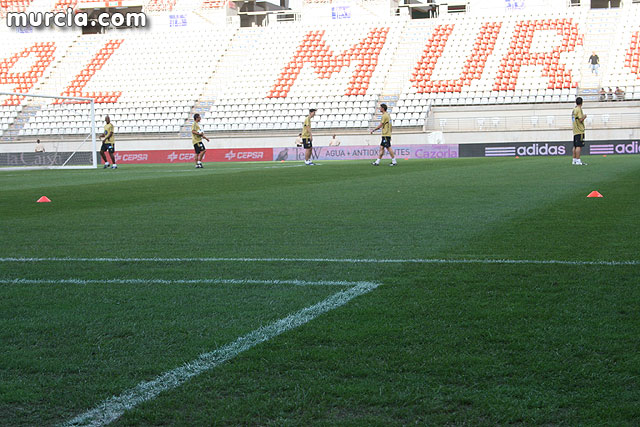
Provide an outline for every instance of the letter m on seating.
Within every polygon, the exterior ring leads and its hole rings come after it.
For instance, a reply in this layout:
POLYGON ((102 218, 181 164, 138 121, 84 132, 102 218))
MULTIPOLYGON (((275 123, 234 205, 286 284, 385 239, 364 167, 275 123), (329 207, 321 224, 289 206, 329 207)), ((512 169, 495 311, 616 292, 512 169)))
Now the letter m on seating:
POLYGON ((268 98, 286 98, 290 90, 305 64, 310 64, 320 79, 330 79, 333 73, 341 72, 343 67, 349 67, 357 63, 356 68, 347 86, 345 95, 362 95, 366 94, 373 73, 377 65, 379 55, 386 41, 389 27, 373 28, 364 38, 347 50, 336 56, 324 40, 325 31, 312 31, 307 33, 290 61, 284 68, 272 88, 267 95, 268 98))

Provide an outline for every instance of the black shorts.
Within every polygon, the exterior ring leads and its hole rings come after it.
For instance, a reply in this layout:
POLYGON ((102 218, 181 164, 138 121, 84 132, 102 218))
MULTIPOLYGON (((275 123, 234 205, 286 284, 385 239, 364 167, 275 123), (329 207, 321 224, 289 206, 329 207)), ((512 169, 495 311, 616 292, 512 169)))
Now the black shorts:
POLYGON ((573 140, 573 146, 576 147, 584 147, 585 143, 584 142, 585 138, 585 134, 575 134, 573 140))
POLYGON ((382 136, 381 144, 380 145, 384 148, 390 148, 391 144, 391 137, 389 136, 382 136))
POLYGON ((205 151, 206 149, 203 143, 201 142, 197 143, 195 143, 194 146, 195 153, 198 154, 205 151))
POLYGON ((303 138, 302 141, 303 146, 305 149, 309 149, 312 148, 312 139, 307 138, 303 138))
POLYGON ((103 143, 100 150, 101 152, 105 152, 107 151, 111 153, 114 153, 115 148, 113 143, 103 143))

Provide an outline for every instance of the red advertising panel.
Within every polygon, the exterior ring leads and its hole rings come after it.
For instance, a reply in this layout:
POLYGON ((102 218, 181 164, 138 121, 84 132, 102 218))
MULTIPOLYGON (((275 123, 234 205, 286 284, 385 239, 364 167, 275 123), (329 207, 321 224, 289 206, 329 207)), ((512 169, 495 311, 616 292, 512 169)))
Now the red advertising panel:
POLYGON ((221 149, 207 150, 205 157, 206 161, 220 162, 239 161, 273 161, 273 148, 244 148, 242 149, 221 149))
MULTIPOLYGON (((195 162, 195 152, 192 150, 149 150, 147 151, 115 151, 116 162, 120 164, 168 163, 174 163, 195 162)), ((208 149, 205 155, 204 162, 214 162, 247 161, 273 161, 273 148, 249 148, 247 149, 208 149)))

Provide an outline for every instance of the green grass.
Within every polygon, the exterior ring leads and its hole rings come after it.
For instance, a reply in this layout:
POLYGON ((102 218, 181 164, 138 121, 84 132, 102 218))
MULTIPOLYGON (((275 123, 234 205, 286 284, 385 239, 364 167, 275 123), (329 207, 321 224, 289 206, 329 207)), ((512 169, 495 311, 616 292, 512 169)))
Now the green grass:
MULTIPOLYGON (((162 284, 153 279, 228 279, 370 281, 383 284, 375 290, 263 344, 123 414, 116 425, 256 424, 275 425, 533 424, 632 425, 640 424, 640 287, 640 265, 455 264, 284 262, 48 262, 0 262, 0 279, 144 279, 145 284, 95 283, 81 285, 50 283, 0 285, 0 419, 3 425, 58 424, 145 380, 182 365, 253 330, 326 298, 345 287, 263 285, 162 284)), ((398 168, 372 167, 366 162, 327 162, 316 167, 291 167, 295 164, 209 164, 201 171, 189 165, 122 166, 117 170, 0 172, 0 257, 268 258, 613 260, 639 260, 640 238, 638 231, 640 166, 635 156, 588 158, 589 167, 571 167, 567 158, 469 159, 400 162, 398 168), (604 199, 585 198, 593 189, 602 192, 604 199), (54 202, 34 203, 43 194, 54 202)))

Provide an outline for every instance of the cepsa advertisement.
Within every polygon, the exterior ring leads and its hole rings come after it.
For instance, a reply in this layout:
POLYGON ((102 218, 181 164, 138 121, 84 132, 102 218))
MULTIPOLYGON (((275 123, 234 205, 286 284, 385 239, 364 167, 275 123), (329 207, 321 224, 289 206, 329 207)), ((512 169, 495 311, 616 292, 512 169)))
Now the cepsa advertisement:
MULTIPOLYGON (((117 164, 167 163, 174 163, 195 162, 195 154, 194 150, 150 150, 148 151, 116 151, 115 155, 117 164)), ((273 161, 273 148, 244 148, 242 149, 207 149, 204 160, 211 162, 227 162, 250 161, 273 161)))

